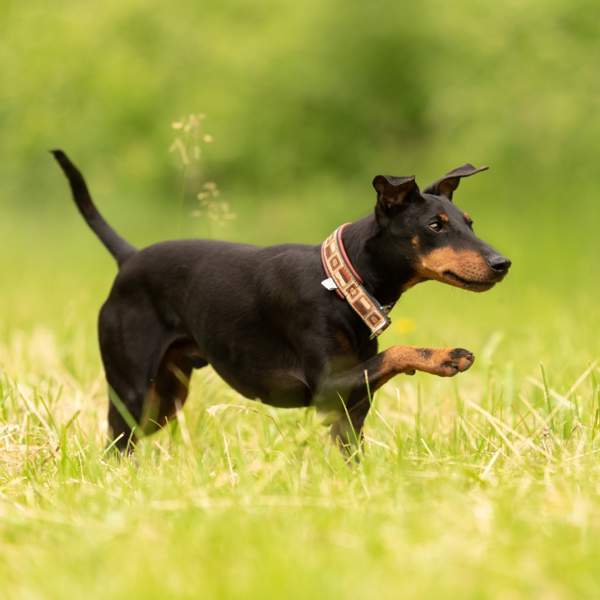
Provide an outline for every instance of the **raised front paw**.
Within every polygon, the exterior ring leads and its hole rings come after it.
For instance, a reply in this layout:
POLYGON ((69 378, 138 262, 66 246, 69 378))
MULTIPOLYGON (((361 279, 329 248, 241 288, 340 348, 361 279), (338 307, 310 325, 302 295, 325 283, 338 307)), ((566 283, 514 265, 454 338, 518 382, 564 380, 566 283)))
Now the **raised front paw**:
POLYGON ((464 372, 470 368, 474 361, 474 355, 468 350, 461 348, 439 350, 436 354, 435 359, 436 359, 431 372, 442 377, 450 377, 455 375, 460 372, 464 372))

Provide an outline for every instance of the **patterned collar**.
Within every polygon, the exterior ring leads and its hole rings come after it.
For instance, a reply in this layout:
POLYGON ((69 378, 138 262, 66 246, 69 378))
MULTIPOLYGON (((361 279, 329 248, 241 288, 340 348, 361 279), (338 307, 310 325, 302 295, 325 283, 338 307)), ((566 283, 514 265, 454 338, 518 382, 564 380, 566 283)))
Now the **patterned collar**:
POLYGON ((329 291, 335 291, 340 298, 345 299, 370 330, 372 339, 381 334, 392 323, 387 314, 392 307, 384 307, 365 289, 362 279, 353 266, 346 253, 342 238, 343 231, 347 223, 337 228, 321 245, 321 254, 322 264, 327 278, 320 283, 329 291))

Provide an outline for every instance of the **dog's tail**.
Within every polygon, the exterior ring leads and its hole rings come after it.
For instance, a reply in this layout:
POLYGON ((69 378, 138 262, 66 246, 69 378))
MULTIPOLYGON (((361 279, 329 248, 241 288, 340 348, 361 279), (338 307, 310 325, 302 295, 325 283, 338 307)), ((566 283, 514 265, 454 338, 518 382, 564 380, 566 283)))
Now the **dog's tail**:
POLYGON ((80 212, 89 226, 116 260, 120 267, 127 259, 127 258, 136 252, 135 248, 115 232, 102 216, 94 204, 85 181, 81 173, 73 164, 62 150, 55 149, 51 151, 63 171, 69 182, 74 200, 80 212))

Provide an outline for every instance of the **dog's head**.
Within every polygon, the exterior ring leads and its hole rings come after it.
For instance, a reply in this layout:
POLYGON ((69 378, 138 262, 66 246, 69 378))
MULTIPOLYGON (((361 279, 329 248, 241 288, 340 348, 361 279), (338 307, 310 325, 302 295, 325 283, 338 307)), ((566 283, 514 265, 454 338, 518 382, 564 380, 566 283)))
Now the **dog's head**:
POLYGON ((408 265, 414 275, 405 287, 421 281, 433 279, 468 290, 481 292, 489 289, 504 278, 511 264, 510 260, 499 253, 475 235, 471 218, 452 202, 453 194, 462 178, 484 171, 487 167, 476 168, 468 163, 453 170, 420 192, 414 177, 398 177, 377 175, 372 182, 377 194, 375 217, 380 229, 387 264, 393 265, 396 258, 399 264, 408 265))

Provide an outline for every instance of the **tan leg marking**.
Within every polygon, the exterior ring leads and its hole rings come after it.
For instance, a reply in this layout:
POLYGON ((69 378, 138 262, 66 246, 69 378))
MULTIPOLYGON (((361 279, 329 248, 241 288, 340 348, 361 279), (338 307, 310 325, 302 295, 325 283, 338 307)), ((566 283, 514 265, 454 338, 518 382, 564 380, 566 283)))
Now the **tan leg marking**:
POLYGON ((417 370, 444 377, 450 377, 467 370, 474 362, 474 355, 467 350, 460 348, 424 348, 408 346, 394 346, 383 353, 383 359, 381 365, 382 373, 386 383, 394 375, 401 373, 412 374, 417 370))

